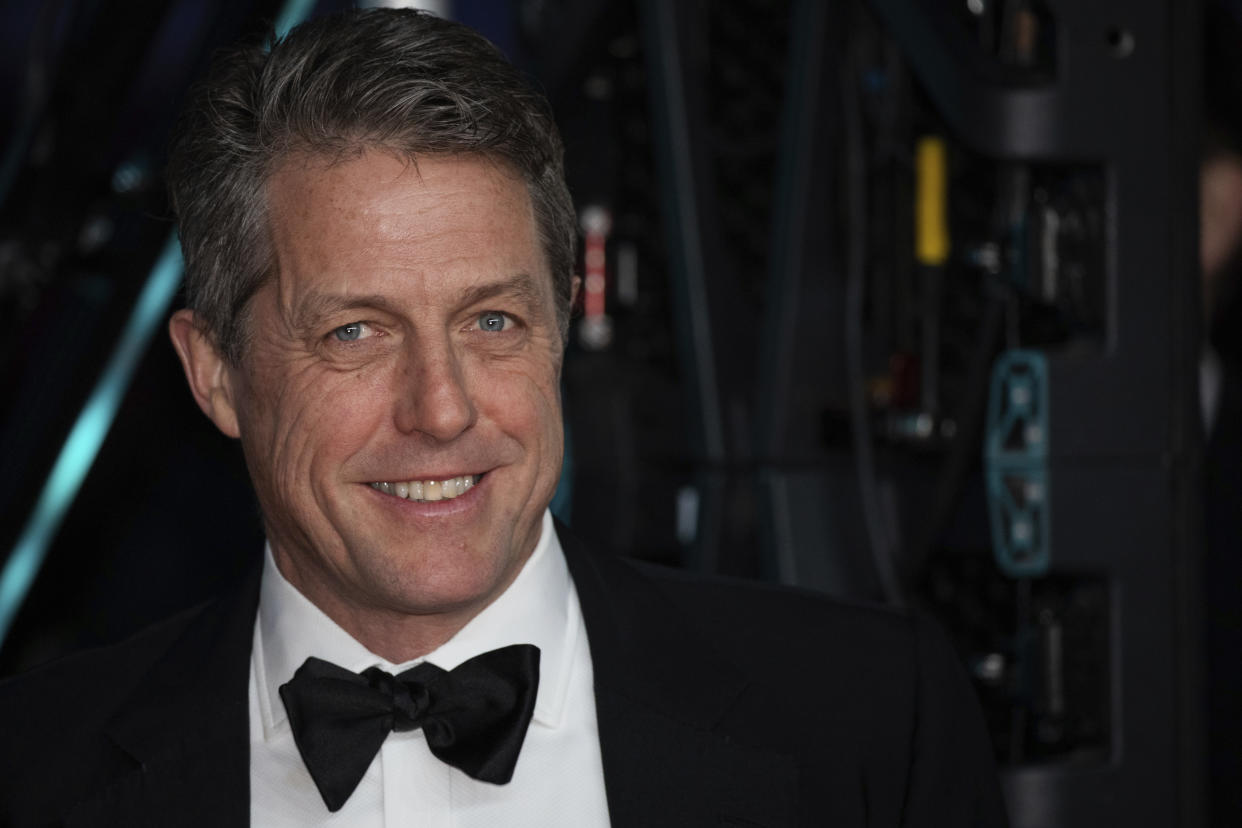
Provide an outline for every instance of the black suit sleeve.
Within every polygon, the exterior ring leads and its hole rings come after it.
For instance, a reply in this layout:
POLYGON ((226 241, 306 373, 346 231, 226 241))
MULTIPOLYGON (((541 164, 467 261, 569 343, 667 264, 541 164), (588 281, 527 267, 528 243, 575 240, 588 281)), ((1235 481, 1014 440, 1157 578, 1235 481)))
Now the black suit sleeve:
POLYGON ((910 757, 911 765, 901 823, 905 828, 921 828, 925 826, 957 826, 975 828, 1004 828, 1008 823, 993 761, 991 747, 974 692, 953 650, 935 625, 920 618, 915 623, 917 678, 916 708, 910 757))

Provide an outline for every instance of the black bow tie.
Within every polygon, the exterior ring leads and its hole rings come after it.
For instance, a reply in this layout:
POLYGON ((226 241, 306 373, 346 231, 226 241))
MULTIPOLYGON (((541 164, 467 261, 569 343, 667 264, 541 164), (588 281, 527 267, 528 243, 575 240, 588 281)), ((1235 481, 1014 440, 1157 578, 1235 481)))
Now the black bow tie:
POLYGON ((280 689, 297 747, 330 812, 339 810, 360 782, 389 732, 422 728, 433 755, 479 780, 500 784, 510 781, 533 711, 538 684, 540 651, 534 645, 522 644, 497 649, 467 660, 449 672, 425 662, 396 676, 375 667, 358 674, 316 658, 309 658, 280 689))

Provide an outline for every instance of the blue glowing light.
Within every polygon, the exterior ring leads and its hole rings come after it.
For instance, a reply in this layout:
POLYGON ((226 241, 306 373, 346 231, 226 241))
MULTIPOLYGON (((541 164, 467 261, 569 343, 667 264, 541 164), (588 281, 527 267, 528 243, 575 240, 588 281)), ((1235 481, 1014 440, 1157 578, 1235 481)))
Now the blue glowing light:
POLYGON ((317 0, 287 0, 274 26, 277 36, 282 38, 294 27, 307 18, 314 8, 317 0))
POLYGON ((78 492, 113 422, 136 365, 142 356, 158 324, 163 320, 181 278, 182 261, 179 243, 174 233, 167 241, 133 309, 119 341, 65 442, 39 497, 38 502, 0 576, 0 638, 2 642, 15 615, 40 569, 50 543, 78 492))

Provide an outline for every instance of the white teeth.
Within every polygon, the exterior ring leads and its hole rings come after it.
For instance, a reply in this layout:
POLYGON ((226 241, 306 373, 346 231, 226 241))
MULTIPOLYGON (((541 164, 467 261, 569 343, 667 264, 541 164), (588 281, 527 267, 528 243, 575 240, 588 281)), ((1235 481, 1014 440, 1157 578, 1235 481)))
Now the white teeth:
POLYGON ((369 484, 374 488, 388 494, 412 500, 428 502, 456 498, 473 487, 481 476, 466 475, 444 480, 415 480, 392 483, 388 482, 378 482, 369 484))

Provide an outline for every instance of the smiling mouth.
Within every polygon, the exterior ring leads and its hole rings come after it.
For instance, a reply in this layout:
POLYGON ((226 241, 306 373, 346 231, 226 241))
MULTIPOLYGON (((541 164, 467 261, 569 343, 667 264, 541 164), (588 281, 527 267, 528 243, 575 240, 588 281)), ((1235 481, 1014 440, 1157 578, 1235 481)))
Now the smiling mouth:
POLYGON ((456 498, 468 491, 479 482, 483 474, 456 477, 440 480, 416 480, 396 482, 373 482, 368 485, 382 493, 418 502, 431 502, 456 498))

